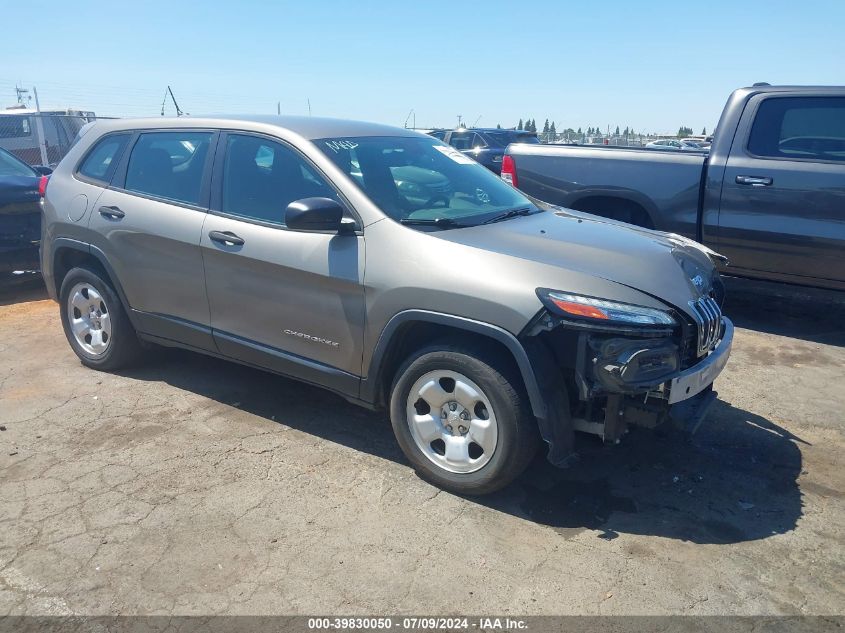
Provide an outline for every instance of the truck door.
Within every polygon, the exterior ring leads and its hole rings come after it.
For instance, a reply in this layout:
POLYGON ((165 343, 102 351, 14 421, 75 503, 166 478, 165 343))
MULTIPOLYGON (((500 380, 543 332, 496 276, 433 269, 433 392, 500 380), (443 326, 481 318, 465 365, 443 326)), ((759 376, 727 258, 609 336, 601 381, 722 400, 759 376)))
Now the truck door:
POLYGON ((845 286, 845 98, 840 96, 779 93, 758 95, 750 100, 741 119, 725 168, 719 214, 718 250, 731 259, 731 267, 748 275, 835 287, 845 286))

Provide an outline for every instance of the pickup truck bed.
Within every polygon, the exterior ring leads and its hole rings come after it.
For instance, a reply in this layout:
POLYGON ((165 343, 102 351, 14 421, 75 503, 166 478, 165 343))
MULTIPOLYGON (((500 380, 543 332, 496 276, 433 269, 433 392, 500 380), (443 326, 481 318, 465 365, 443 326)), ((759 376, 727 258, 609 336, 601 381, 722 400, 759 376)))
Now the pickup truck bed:
POLYGON ((593 213, 647 227, 678 233, 700 241, 698 221, 699 190, 706 159, 705 152, 671 152, 638 148, 592 147, 556 145, 534 145, 530 146, 510 146, 519 154, 518 171, 519 188, 534 197, 552 204, 593 213), (608 166, 604 161, 613 161, 613 184, 608 184, 608 166))

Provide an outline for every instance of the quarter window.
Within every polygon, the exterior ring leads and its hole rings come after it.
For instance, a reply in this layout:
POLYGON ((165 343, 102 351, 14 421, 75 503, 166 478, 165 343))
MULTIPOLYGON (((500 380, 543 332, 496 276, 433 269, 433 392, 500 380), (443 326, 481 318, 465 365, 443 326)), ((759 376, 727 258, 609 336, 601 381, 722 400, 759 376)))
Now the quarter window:
POLYGON ((100 140, 88 154, 79 168, 78 174, 97 181, 106 182, 110 181, 115 166, 129 137, 128 134, 106 136, 100 140))
POLYGON ((286 208, 293 201, 311 197, 325 197, 337 199, 335 191, 298 153, 280 143, 259 137, 246 135, 230 134, 228 138, 223 169, 222 190, 222 212, 247 218, 282 225, 286 208))
POLYGON ((194 205, 199 205, 203 173, 212 133, 208 132, 177 131, 173 132, 142 133, 132 150, 127 169, 125 186, 126 190, 168 199, 194 205))
POLYGON ((747 149, 756 156, 845 162, 845 98, 833 97, 779 97, 763 100, 759 107, 752 128, 747 149))

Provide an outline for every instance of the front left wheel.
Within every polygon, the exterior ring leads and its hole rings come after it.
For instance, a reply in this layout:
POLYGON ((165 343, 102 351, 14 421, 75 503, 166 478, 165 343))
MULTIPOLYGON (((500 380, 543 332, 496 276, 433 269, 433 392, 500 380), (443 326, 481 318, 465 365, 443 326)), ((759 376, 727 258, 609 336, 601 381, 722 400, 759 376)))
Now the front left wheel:
POLYGON ((390 410, 393 429, 401 448, 421 476, 442 488, 461 494, 485 494, 502 488, 522 472, 537 451, 538 430, 518 376, 509 365, 500 358, 481 349, 439 346, 422 350, 407 360, 399 370, 392 388, 390 410))

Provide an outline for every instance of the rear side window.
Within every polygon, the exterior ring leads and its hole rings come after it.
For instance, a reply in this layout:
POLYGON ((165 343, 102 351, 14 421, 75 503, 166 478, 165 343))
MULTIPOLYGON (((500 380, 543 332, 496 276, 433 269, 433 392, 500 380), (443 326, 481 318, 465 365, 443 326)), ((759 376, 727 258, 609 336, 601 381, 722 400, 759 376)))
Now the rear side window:
POLYGON ((92 150, 90 150, 78 169, 78 174, 90 179, 105 183, 110 181, 116 165, 129 138, 128 134, 108 135, 95 144, 92 150))
POLYGON ((165 132, 142 133, 133 147, 128 164, 124 188, 130 191, 199 206, 203 172, 212 136, 212 132, 175 131, 165 132))
POLYGON ((845 98, 833 97, 781 97, 765 99, 759 106, 752 128, 747 149, 754 155, 766 157, 845 162, 845 98))
POLYGON ((295 151, 275 141, 248 135, 230 134, 227 141, 222 183, 222 212, 264 222, 283 224, 286 207, 293 201, 311 197, 326 197, 338 199, 334 189, 295 151))

